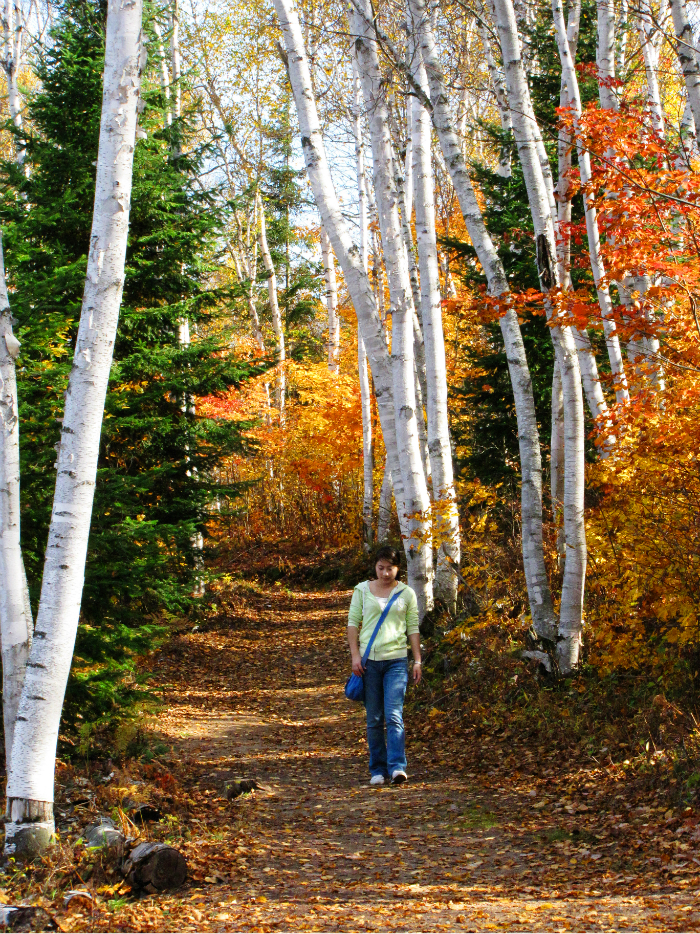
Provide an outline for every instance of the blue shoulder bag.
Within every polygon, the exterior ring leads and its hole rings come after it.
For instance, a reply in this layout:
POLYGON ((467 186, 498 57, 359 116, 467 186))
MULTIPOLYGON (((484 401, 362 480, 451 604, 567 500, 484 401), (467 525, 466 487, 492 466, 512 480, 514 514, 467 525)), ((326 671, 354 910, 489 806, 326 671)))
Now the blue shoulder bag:
MULTIPOLYGON (((350 700, 364 704, 365 700, 364 682, 363 677, 352 673, 348 679, 345 686, 345 696, 350 700)), ((397 588, 397 590, 389 599, 384 609, 381 614, 370 639, 362 659, 362 667, 365 668, 372 646, 379 631, 393 603, 399 595, 405 588, 397 588)))

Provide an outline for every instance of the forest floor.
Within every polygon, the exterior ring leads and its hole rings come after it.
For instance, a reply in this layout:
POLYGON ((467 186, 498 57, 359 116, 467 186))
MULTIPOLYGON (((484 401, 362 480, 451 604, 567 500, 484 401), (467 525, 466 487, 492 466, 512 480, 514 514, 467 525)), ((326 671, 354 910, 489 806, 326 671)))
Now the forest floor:
MULTIPOLYGON (((183 889, 159 896, 127 897, 114 879, 95 870, 95 858, 86 854, 80 871, 66 867, 66 885, 93 891, 93 910, 63 911, 55 893, 50 908, 64 930, 125 931, 189 931, 696 930, 700 925, 700 863, 695 857, 700 828, 695 811, 626 795, 626 771, 611 762, 607 767, 502 737, 478 740, 441 721, 439 711, 409 702, 423 688, 409 689, 407 720, 409 782, 401 786, 369 787, 362 709, 345 700, 342 688, 350 665, 343 635, 350 592, 306 592, 235 582, 219 591, 215 613, 198 631, 182 630, 152 659, 152 670, 163 701, 156 732, 173 751, 165 763, 127 763, 103 780, 93 774, 89 811, 146 799, 162 808, 166 820, 145 827, 144 836, 169 840, 186 854, 191 872, 183 889), (241 777, 255 779, 260 788, 228 801, 226 784, 241 777)), ((77 768, 59 769, 59 810, 86 785, 77 768)))

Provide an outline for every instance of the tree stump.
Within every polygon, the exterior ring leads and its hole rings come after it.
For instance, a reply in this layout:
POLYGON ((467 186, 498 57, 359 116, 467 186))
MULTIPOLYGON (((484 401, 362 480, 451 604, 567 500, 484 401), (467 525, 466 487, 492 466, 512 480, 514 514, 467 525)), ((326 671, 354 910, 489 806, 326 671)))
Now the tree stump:
POLYGON ((88 847, 99 848, 106 850, 112 851, 119 856, 123 855, 126 843, 126 838, 116 827, 112 820, 107 817, 100 817, 99 819, 88 826, 85 832, 85 840, 88 847))
POLYGON ((58 930, 58 926, 52 915, 43 908, 24 906, 2 906, 0 910, 0 925, 4 931, 25 932, 35 932, 54 931, 58 930))
POLYGON ((176 888, 183 884, 187 875, 187 863, 185 857, 176 849, 165 844, 147 842, 138 845, 131 853, 124 865, 124 873, 126 880, 133 888, 152 894, 171 888, 176 888))

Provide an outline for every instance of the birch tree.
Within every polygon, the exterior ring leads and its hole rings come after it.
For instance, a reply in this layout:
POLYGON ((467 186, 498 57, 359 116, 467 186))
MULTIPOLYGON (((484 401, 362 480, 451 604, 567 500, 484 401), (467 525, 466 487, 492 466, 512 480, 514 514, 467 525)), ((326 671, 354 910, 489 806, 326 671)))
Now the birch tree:
POLYGON ((33 628, 20 542, 20 487, 19 420, 15 362, 19 354, 20 346, 13 333, 12 318, 6 286, 2 240, 0 235, 0 631, 2 647, 3 689, 3 715, 6 765, 10 765, 15 724, 31 644, 33 628))
POLYGON ((267 239, 265 213, 261 195, 258 190, 256 197, 258 224, 258 238, 261 256, 267 277, 268 295, 271 313, 273 330, 275 337, 278 362, 275 396, 281 424, 284 424, 284 417, 286 385, 285 364, 286 356, 284 331, 279 307, 276 274, 267 239))
POLYGON ((674 30, 677 42, 676 50, 684 78, 689 106, 693 115, 696 140, 700 143, 700 89, 700 63, 698 59, 698 52, 695 46, 692 30, 688 17, 684 0, 670 0, 674 30))
POLYGON ((565 457, 564 502, 564 530, 566 550, 557 638, 556 655, 560 670, 567 673, 577 664, 581 642, 583 615, 583 599, 587 558, 584 518, 584 423, 582 387, 576 347, 570 327, 557 323, 557 314, 548 295, 557 284, 556 245, 550 201, 537 149, 529 92, 523 65, 514 9, 510 0, 495 0, 494 5, 503 58, 515 140, 523 170, 534 229, 540 287, 545 296, 545 308, 550 324, 561 381, 564 405, 565 457))
POLYGON ((507 278, 494 244, 486 228, 467 168, 458 136, 454 129, 431 23, 425 0, 411 0, 410 6, 413 32, 425 66, 430 92, 429 100, 419 95, 430 111, 448 171, 457 196, 467 229, 488 282, 489 294, 498 300, 502 314, 499 323, 504 341, 515 402, 522 478, 521 493, 522 542, 524 570, 534 628, 541 637, 553 641, 556 637, 556 624, 544 558, 542 532, 542 474, 541 455, 531 379, 517 316, 510 302, 507 278))
POLYGON ((328 322, 328 343, 327 354, 329 371, 337 373, 339 368, 340 334, 340 320, 337 309, 337 285, 334 256, 328 235, 322 225, 321 230, 321 244, 325 286, 325 294, 328 322))
MULTIPOLYGON (((456 609, 457 579, 451 565, 460 566, 460 541, 459 520, 454 483, 448 417, 446 368, 435 219, 433 176, 431 152, 431 116, 414 94, 411 101, 413 137, 413 169, 416 234, 420 272, 420 295, 426 367, 428 447, 430 456, 438 556, 435 591, 453 613, 456 609)), ((429 92, 425 70, 419 53, 412 49, 413 74, 427 97, 429 92)))
MULTIPOLYGON (((374 452, 372 424, 371 399, 367 354, 358 323, 357 341, 358 345, 358 371, 361 399, 363 448, 363 505, 362 510, 365 548, 371 548, 373 533, 374 477, 374 452)), ((355 148, 355 160, 358 196, 358 206, 360 233, 360 259, 366 275, 369 269, 369 243, 370 239, 367 185, 362 127, 362 112, 360 79, 356 61, 353 55, 352 60, 352 78, 353 94, 352 123, 355 148)))
POLYGON ((25 856, 42 850, 54 832, 53 807, 55 754, 62 706, 77 632, 103 413, 123 288, 140 78, 146 56, 141 30, 142 6, 140 0, 126 4, 112 0, 108 3, 103 98, 92 231, 82 309, 72 369, 69 379, 57 461, 57 476, 36 628, 16 720, 7 790, 6 856, 25 856))
POLYGON ((420 451, 414 371, 414 310, 405 243, 402 236, 393 166, 393 158, 388 113, 374 34, 367 22, 368 8, 361 13, 353 9, 351 16, 353 34, 372 146, 374 186, 378 209, 383 251, 392 306, 392 358, 396 436, 404 491, 403 506, 408 535, 404 542, 407 560, 409 583, 417 593, 421 615, 432 606, 432 561, 430 500, 420 451))
MULTIPOLYGON (((596 209, 593 203, 593 195, 584 189, 584 208, 590 263, 602 317, 608 357, 615 382, 616 399, 620 403, 629 402, 629 396, 620 346, 613 318, 612 302, 606 280, 606 273, 603 261, 596 209)), ((575 130, 577 130, 582 111, 579 89, 561 4, 553 1, 553 13, 557 44, 562 68, 562 79, 567 84, 567 95, 573 114, 575 130)), ((590 155, 577 131, 576 143, 582 186, 589 186, 592 178, 590 155)), ((606 51, 603 64, 607 68, 613 68, 612 57, 606 51)))
POLYGON ((354 307, 372 371, 378 410, 400 523, 404 520, 404 492, 396 440, 394 398, 392 382, 391 364, 373 292, 357 245, 352 241, 336 195, 326 156, 299 19, 293 0, 273 0, 282 31, 290 81, 296 106, 304 159, 315 202, 341 268, 354 307))
MULTIPOLYGON (((23 122, 22 113, 22 102, 18 83, 18 79, 23 60, 26 23, 20 0, 5 0, 2 12, 2 55, 0 62, 6 77, 10 118, 16 130, 21 131, 23 122)), ((25 148, 20 136, 15 141, 17 163, 23 166, 25 158, 25 148)))

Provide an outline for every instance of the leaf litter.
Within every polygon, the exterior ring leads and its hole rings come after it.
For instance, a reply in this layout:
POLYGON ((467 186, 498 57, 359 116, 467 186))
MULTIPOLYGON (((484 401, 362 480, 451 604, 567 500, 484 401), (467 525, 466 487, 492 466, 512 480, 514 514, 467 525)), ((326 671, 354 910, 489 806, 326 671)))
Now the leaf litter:
POLYGON ((369 788, 363 712, 345 700, 342 689, 349 665, 344 636, 349 591, 293 591, 251 583, 221 583, 213 614, 198 631, 177 633, 149 663, 164 700, 156 731, 172 752, 151 763, 132 761, 92 770, 61 764, 57 772, 59 843, 34 867, 10 867, 3 877, 0 903, 43 906, 65 931, 142 931, 691 930, 700 924, 698 841, 700 824, 695 806, 675 806, 658 785, 639 784, 637 772, 655 762, 598 762, 572 748, 533 746, 529 738, 498 729, 475 731, 469 721, 440 709, 430 717, 420 687, 406 706, 410 782, 400 787, 369 788), (131 840, 163 840, 183 851, 189 863, 188 881, 179 890, 158 896, 136 897, 107 857, 82 846, 80 832, 99 813, 117 815, 131 840), (132 821, 128 814, 152 814, 153 821, 132 821))

